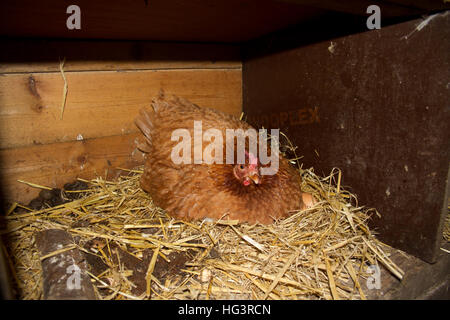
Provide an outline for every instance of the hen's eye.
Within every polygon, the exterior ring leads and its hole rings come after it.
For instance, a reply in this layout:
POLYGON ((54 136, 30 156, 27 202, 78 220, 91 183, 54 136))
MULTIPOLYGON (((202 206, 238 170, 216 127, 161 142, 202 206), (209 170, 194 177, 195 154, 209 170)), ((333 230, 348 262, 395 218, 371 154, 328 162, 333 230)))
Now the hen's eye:
POLYGON ((244 165, 242 164, 238 167, 242 170, 244 169, 244 165))

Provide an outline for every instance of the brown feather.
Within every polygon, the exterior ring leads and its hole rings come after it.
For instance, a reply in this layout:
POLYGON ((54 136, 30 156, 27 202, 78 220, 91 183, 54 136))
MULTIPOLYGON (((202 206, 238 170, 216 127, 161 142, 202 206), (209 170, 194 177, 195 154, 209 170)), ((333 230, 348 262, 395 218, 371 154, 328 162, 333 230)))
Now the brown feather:
MULTIPOLYGON (((278 173, 272 176, 267 175, 262 177, 261 183, 257 185, 244 186, 233 176, 233 165, 227 164, 174 164, 171 159, 171 151, 178 141, 171 141, 172 131, 182 128, 188 129, 193 138, 194 120, 201 120, 203 132, 212 127, 221 130, 225 141, 225 129, 248 129, 253 127, 234 117, 212 109, 198 107, 186 100, 175 97, 169 101, 163 94, 152 100, 151 108, 142 109, 135 122, 144 135, 147 146, 140 148, 147 152, 144 170, 141 180, 141 187, 152 196, 155 204, 166 210, 172 216, 186 220, 206 218, 239 220, 242 222, 270 224, 276 219, 286 217, 290 212, 303 208, 299 173, 291 167, 287 160, 280 156, 278 173)), ((190 154, 194 155, 192 146, 190 154)), ((203 149, 208 144, 204 142, 203 149)))

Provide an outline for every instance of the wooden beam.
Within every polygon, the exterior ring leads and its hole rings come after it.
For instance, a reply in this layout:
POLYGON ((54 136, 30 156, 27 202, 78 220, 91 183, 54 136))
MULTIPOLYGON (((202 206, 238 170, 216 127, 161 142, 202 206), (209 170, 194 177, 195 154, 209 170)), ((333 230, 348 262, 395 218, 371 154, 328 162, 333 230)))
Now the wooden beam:
POLYGON ((38 2, 31 0, 21 0, 19 1, 0 1, 0 34, 15 37, 19 36, 24 37, 103 39, 144 40, 198 42, 243 42, 285 27, 322 12, 322 10, 271 0, 189 0, 155 0, 143 1, 77 0, 74 4, 78 5, 81 11, 81 30, 67 30, 66 21, 70 15, 66 13, 67 8, 71 3, 58 0, 42 0, 38 2))
POLYGON ((3 39, 2 44, 2 50, 0 50, 0 73, 38 72, 54 72, 59 71, 59 61, 65 58, 66 62, 64 67, 65 71, 117 71, 151 69, 214 69, 230 68, 241 69, 240 46, 220 44, 209 44, 169 43, 134 41, 85 41, 63 40, 33 39, 3 39))

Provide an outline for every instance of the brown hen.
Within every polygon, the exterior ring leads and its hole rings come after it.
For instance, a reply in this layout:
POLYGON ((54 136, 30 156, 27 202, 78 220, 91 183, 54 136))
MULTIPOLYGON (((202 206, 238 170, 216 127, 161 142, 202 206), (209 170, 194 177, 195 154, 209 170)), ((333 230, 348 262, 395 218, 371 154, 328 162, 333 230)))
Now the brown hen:
MULTIPOLYGON (((162 94, 153 100, 150 107, 142 109, 135 122, 144 135, 145 143, 139 148, 146 153, 146 160, 141 182, 142 189, 149 193, 156 205, 166 210, 168 214, 174 217, 187 220, 204 218, 237 220, 243 222, 268 224, 287 216, 294 211, 305 208, 300 187, 301 178, 299 174, 280 154, 278 172, 274 175, 261 175, 259 170, 262 166, 258 158, 249 153, 247 146, 245 153, 245 164, 226 164, 224 156, 224 164, 187 164, 183 163, 177 164, 172 161, 172 150, 180 142, 172 140, 172 133, 178 129, 187 129, 194 138, 194 121, 201 121, 203 131, 213 128, 220 130, 226 137, 226 129, 251 129, 250 125, 230 115, 211 109, 198 107, 186 100, 175 97, 169 99, 162 94)), ((305 201, 311 196, 303 193, 305 201)), ((229 140, 224 139, 224 150, 229 140)), ((209 144, 203 143, 203 150, 209 144)))

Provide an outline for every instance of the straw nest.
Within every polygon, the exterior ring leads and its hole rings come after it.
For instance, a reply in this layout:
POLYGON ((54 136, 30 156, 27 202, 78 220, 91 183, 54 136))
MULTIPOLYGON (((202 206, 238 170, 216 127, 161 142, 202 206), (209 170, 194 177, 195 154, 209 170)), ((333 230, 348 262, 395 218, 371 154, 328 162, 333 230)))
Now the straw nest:
POLYGON ((356 197, 341 187, 341 171, 335 170, 327 177, 319 177, 311 170, 298 169, 303 178, 302 190, 313 194, 318 203, 312 208, 294 213, 289 217, 270 225, 248 225, 226 220, 209 223, 202 221, 188 222, 176 220, 154 205, 150 196, 139 188, 139 183, 142 167, 134 170, 124 170, 125 174, 114 181, 108 181, 100 177, 87 182, 89 187, 82 198, 50 208, 20 213, 9 211, 6 216, 8 241, 7 256, 13 269, 13 276, 22 299, 42 299, 42 277, 41 258, 34 244, 35 232, 52 228, 67 230, 74 238, 74 244, 66 249, 77 248, 100 261, 105 266, 101 272, 93 269, 88 271, 99 299, 329 299, 364 299, 365 280, 370 274, 367 266, 381 264, 399 279, 404 274, 389 258, 366 224, 373 211, 357 206, 356 197), (140 272, 124 262, 124 255, 119 255, 117 250, 128 253, 137 263, 145 266, 140 272))

